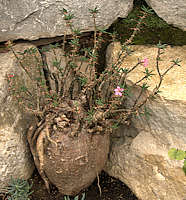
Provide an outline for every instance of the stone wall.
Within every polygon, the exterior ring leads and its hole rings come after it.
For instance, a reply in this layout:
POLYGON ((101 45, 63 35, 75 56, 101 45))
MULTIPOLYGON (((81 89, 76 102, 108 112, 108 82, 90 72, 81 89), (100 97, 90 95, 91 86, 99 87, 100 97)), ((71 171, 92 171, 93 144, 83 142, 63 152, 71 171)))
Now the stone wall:
MULTIPOLYGON (((23 70, 19 67, 16 59, 12 52, 9 52, 0 54, 0 116, 0 193, 6 185, 7 186, 11 178, 21 178, 26 179, 30 178, 32 174, 35 167, 30 151, 27 141, 27 136, 26 138, 27 131, 32 120, 34 120, 34 116, 30 114, 26 111, 23 111, 14 98, 9 94, 7 78, 10 74, 19 74, 22 79, 28 84, 28 88, 31 88, 31 84, 29 87, 29 80, 23 70)), ((15 47, 15 51, 24 51, 24 49, 34 47, 33 45, 27 44, 20 44, 15 47)))
MULTIPOLYGON (((159 65, 162 74, 171 64, 171 60, 178 58, 182 60, 181 67, 176 67, 168 73, 164 80, 160 89, 161 93, 154 101, 151 100, 147 102, 146 106, 151 115, 147 118, 142 115, 132 119, 131 125, 127 127, 121 127, 116 133, 112 135, 112 142, 110 154, 105 170, 111 175, 119 179, 129 186, 139 199, 146 200, 181 200, 186 199, 186 177, 182 169, 183 161, 171 160, 168 156, 168 151, 172 148, 176 148, 185 150, 186 144, 186 78, 186 46, 180 47, 168 47, 163 55, 159 65)), ((156 68, 156 63, 157 48, 154 46, 131 46, 134 51, 131 56, 130 56, 122 62, 121 66, 129 68, 133 66, 138 62, 138 58, 141 60, 145 58, 149 59, 148 69, 149 71, 153 70, 153 74, 156 74, 148 81, 148 85, 151 85, 148 92, 152 92, 153 88, 158 84, 158 78, 156 68)), ((108 47, 107 54, 107 63, 110 64, 114 62, 121 48, 120 43, 113 43, 108 47)), ((141 77, 144 71, 144 65, 136 69, 128 75, 128 79, 135 83, 141 77)), ((139 86, 132 89, 130 101, 128 101, 128 106, 133 105, 134 101, 139 96, 140 90, 139 86)), ((146 94, 144 94, 142 98, 144 98, 146 94)))
POLYGON ((67 29, 60 10, 64 8, 69 11, 75 15, 73 22, 74 26, 82 30, 82 32, 90 31, 94 30, 93 20, 90 14, 89 9, 93 9, 97 6, 99 13, 97 14, 96 23, 99 28, 107 28, 119 17, 126 17, 131 10, 133 5, 132 0, 88 0, 84 1, 72 0, 60 0, 56 1, 52 0, 43 0, 45 1, 38 0, 34 1, 26 0, 9 1, 3 0, 0 3, 0 16, 1 20, 0 25, 0 41, 14 40, 18 39, 35 40, 39 38, 48 38, 62 35, 66 32, 71 33, 69 29, 67 29))
MULTIPOLYGON (((93 9, 97 6, 99 10, 96 20, 97 27, 102 28, 107 28, 118 18, 125 18, 133 8, 133 0, 94 0, 96 1, 88 0, 84 1, 72 0, 60 0, 56 1, 52 0, 43 0, 45 1, 38 0, 34 1, 26 0, 22 1, 22 0, 13 1, 1 0, 0 3, 0 16, 1 20, 0 25, 0 42, 3 41, 20 39, 31 40, 35 40, 41 38, 50 38, 63 35, 67 30, 67 34, 70 34, 72 32, 65 26, 65 22, 63 19, 64 16, 62 15, 60 10, 64 8, 76 16, 73 20, 74 27, 79 29, 83 32, 85 32, 94 30, 93 20, 90 15, 89 9, 93 9)), ((178 1, 170 0, 169 1, 163 0, 146 0, 149 6, 155 11, 158 16, 162 18, 168 23, 180 28, 185 31, 186 29, 186 7, 185 0, 176 0, 178 1)))

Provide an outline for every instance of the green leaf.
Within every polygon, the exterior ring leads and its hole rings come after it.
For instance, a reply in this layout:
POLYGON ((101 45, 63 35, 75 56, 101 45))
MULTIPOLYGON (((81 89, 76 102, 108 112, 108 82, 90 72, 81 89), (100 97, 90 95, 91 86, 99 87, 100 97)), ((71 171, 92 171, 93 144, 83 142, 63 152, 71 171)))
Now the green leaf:
POLYGON ((66 9, 64 7, 63 10, 60 10, 64 13, 68 13, 66 9))
POLYGON ((112 129, 117 129, 119 127, 119 123, 117 122, 112 125, 112 129))
POLYGON ((147 89, 149 86, 148 87, 147 83, 143 83, 142 87, 141 85, 143 91, 147 89))
POLYGON ((59 103, 55 101, 52 103, 54 107, 56 107, 60 104, 59 103))
POLYGON ((161 44, 160 40, 158 44, 157 43, 157 48, 161 49, 165 49, 167 46, 167 44, 161 44))
POLYGON ((181 150, 177 150, 176 156, 176 160, 183 160, 186 156, 186 155, 185 151, 181 150))
POLYGON ((97 105, 102 106, 105 104, 103 102, 102 99, 97 99, 96 102, 97 105))
POLYGON ((60 66, 60 62, 56 60, 54 61, 53 62, 53 66, 55 67, 59 67, 60 66))
POLYGON ((79 45, 79 40, 80 39, 76 38, 70 41, 71 46, 72 45, 79 46, 80 44, 79 45))
POLYGON ((85 191, 82 196, 81 200, 85 200, 85 191))
POLYGON ((22 92, 26 92, 28 90, 26 86, 21 86, 20 89, 22 92))
POLYGON ((182 160, 186 157, 186 152, 182 150, 179 150, 175 148, 173 148, 169 150, 168 155, 171 159, 182 160))
POLYGON ((47 47, 43 47, 39 50, 42 52, 49 52, 51 50, 47 47))
POLYGON ((145 12, 149 14, 154 14, 153 9, 149 9, 149 8, 144 6, 143 4, 141 8, 144 12, 145 12))
POLYGON ((80 61, 84 62, 88 61, 88 57, 87 59, 85 56, 81 56, 83 57, 80 57, 80 61))
POLYGON ((68 195, 64 197, 64 200, 70 200, 70 197, 68 195))
POLYGON ((180 64, 179 63, 183 61, 178 58, 177 59, 170 61, 172 62, 176 65, 180 66, 180 64))
POLYGON ((145 105, 144 110, 144 114, 147 120, 148 118, 149 120, 150 116, 152 116, 151 112, 152 114, 152 111, 149 107, 148 109, 145 105))
POLYGON ((71 61, 69 64, 70 67, 74 69, 78 67, 75 63, 71 61))
POLYGON ((75 35, 80 35, 81 33, 80 29, 77 28, 72 30, 73 31, 75 35))
POLYGON ((154 75, 156 75, 152 73, 153 71, 152 69, 150 72, 148 68, 145 68, 145 72, 142 72, 146 74, 146 78, 148 78, 154 75))
POLYGON ((75 17, 74 14, 67 14, 69 15, 64 14, 64 20, 68 21, 69 20, 73 19, 75 17))
POLYGON ((175 159, 176 155, 175 157, 177 149, 176 148, 172 148, 168 151, 168 155, 170 159, 175 159))
POLYGON ((89 12, 92 14, 97 14, 99 11, 97 7, 97 6, 93 9, 89 9, 89 12))
POLYGON ((85 86, 88 80, 86 77, 79 77, 80 83, 81 81, 81 85, 83 88, 84 84, 85 86))
POLYGON ((78 200, 79 198, 78 194, 74 199, 74 200, 78 200))
POLYGON ((126 72, 130 71, 126 68, 122 68, 121 67, 120 72, 124 73, 128 73, 126 72))

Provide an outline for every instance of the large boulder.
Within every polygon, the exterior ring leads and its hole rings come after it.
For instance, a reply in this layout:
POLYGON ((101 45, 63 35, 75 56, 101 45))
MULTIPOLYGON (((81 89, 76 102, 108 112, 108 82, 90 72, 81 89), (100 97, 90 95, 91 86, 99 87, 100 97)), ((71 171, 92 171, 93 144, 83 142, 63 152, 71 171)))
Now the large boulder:
MULTIPOLYGON (((161 92, 161 96, 157 97, 154 101, 148 101, 147 107, 151 112, 151 116, 147 119, 141 116, 133 119, 131 125, 128 127, 122 127, 113 135, 110 155, 105 169, 110 175, 120 179, 122 181, 129 186, 139 199, 146 200, 155 200, 159 199, 170 200, 183 200, 186 196, 186 177, 182 169, 183 161, 170 160, 168 156, 168 152, 170 148, 176 148, 186 150, 186 95, 185 91, 186 79, 185 81, 186 73, 185 69, 186 63, 186 46, 181 47, 169 47, 166 53, 162 57, 163 61, 160 62, 160 68, 162 73, 170 63, 169 61, 178 57, 182 60, 182 67, 177 67, 168 73, 167 76, 162 84, 161 92)), ((137 58, 142 59, 145 57, 149 58, 148 70, 155 69, 154 67, 157 50, 154 46, 134 46, 135 52, 122 63, 122 66, 132 66, 137 62, 137 58)), ((112 63, 121 47, 117 42, 109 46, 107 62, 112 63)), ((144 70, 142 65, 143 68, 136 69, 130 76, 130 80, 134 82, 136 81, 144 70)), ((130 103, 134 102, 135 98, 139 95, 140 89, 137 87, 132 90, 132 96, 130 103)), ((157 75, 151 80, 153 87, 158 82, 157 75)), ((152 86, 149 91, 151 93, 152 86)))
POLYGON ((93 9, 97 6, 99 10, 96 20, 97 27, 103 28, 107 28, 119 17, 126 17, 131 10, 134 3, 130 0, 94 0, 96 1, 89 0, 85 1, 71 0, 60 0, 56 1, 50 0, 45 1, 37 0, 35 1, 25 0, 23 1, 19 0, 15 2, 9 1, 1 1, 0 6, 0 16, 1 20, 0 27, 0 41, 3 41, 21 39, 34 40, 40 38, 46 38, 58 36, 65 34, 66 29, 70 34, 70 30, 68 30, 63 19, 64 16, 62 15, 60 10, 64 8, 75 15, 74 23, 75 27, 80 29, 84 32, 94 30, 93 20, 90 14, 89 9, 93 9))
POLYGON ((176 0, 178 1, 172 0, 168 0, 170 1, 164 0, 145 0, 150 7, 155 11, 157 15, 163 19, 169 24, 171 24, 185 31, 186 31, 186 4, 185 0, 176 0))
MULTIPOLYGON (((185 77, 186 73, 186 46, 174 46, 176 47, 167 46, 167 47, 161 57, 160 66, 160 71, 165 72, 167 68, 171 66, 176 58, 179 58, 182 62, 180 63, 181 67, 177 66, 170 70, 164 78, 163 84, 162 84, 160 89, 161 95, 167 99, 172 100, 185 100, 186 96, 184 92, 186 89, 186 81, 185 77)), ((156 68, 156 57, 159 49, 155 46, 147 45, 132 45, 130 47, 131 51, 134 51, 131 56, 126 57, 124 61, 122 62, 121 66, 125 68, 129 68, 136 65, 138 58, 141 60, 148 57, 149 63, 148 67, 149 71, 153 70, 153 75, 147 82, 150 87, 147 89, 152 90, 157 85, 159 81, 159 77, 156 68)), ((119 42, 115 42, 110 44, 107 50, 107 64, 111 64, 117 60, 118 53, 121 51, 121 46, 119 42)), ((133 82, 137 81, 144 76, 145 67, 142 65, 137 67, 134 71, 133 70, 127 78, 133 82)))
MULTIPOLYGON (((16 178, 21 178, 26 179, 30 178, 32 174, 35 167, 32 158, 29 147, 27 142, 26 135, 30 123, 34 118, 34 116, 22 110, 14 97, 10 95, 9 90, 8 77, 13 79, 18 74, 22 81, 26 82, 28 88, 32 89, 31 83, 28 77, 18 64, 17 60, 11 51, 0 54, 0 106, 1 104, 0 111, 0 170, 0 192, 2 192, 4 187, 9 183, 11 177, 16 178)), ((34 46, 29 44, 21 44, 14 46, 15 51, 21 52, 28 48, 34 48, 34 46)), ((30 65, 27 67, 31 68, 32 64, 36 61, 30 58, 30 65)))

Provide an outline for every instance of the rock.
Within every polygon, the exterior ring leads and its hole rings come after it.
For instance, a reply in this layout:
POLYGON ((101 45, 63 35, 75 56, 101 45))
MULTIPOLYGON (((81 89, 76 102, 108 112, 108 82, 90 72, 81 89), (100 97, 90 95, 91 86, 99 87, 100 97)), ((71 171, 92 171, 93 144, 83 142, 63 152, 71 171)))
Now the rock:
MULTIPOLYGON (((34 119, 33 115, 32 115, 27 112, 23 111, 20 107, 16 102, 15 98, 9 95, 8 89, 9 89, 7 80, 6 76, 12 73, 15 75, 18 74, 20 75, 22 81, 24 80, 29 88, 31 88, 30 81, 23 71, 18 65, 17 61, 15 57, 11 51, 0 54, 0 106, 1 104, 0 111, 0 171, 0 192, 2 192, 4 187, 9 183, 11 177, 16 178, 21 178, 26 179, 30 178, 32 174, 35 167, 32 158, 27 142, 26 137, 27 130, 29 127, 30 122, 34 119)), ((28 48, 34 47, 33 45, 27 44, 21 44, 13 47, 16 51, 23 51, 28 48)), ((33 59, 29 62, 34 63, 33 59)), ((31 67, 31 64, 28 66, 31 67)))
MULTIPOLYGON (((64 8, 75 15, 74 23, 75 27, 80 29, 84 32, 94 30, 94 26, 92 17, 90 16, 89 9, 93 9, 97 6, 99 10, 96 20, 97 27, 102 28, 107 28, 119 17, 126 17, 132 8, 133 4, 132 0, 99 0, 93 1, 89 0, 85 1, 71 0, 61 0, 55 1, 51 0, 39 1, 40 0, 32 1, 27 0, 23 1, 19 0, 15 2, 5 1, 0 2, 0 16, 1 20, 0 29, 0 41, 14 40, 19 39, 35 40, 39 38, 48 38, 63 35, 67 28, 63 19, 63 17, 60 11, 64 8)), ((70 33, 70 29, 66 32, 70 33)))
POLYGON ((119 135, 113 142, 107 165, 105 169, 108 174, 119 179, 129 186, 139 199, 146 200, 155 200, 159 199, 170 200, 183 200, 186 196, 186 177, 183 171, 182 172, 183 161, 177 161, 171 160, 168 156, 168 150, 173 147, 180 149, 185 149, 186 143, 185 135, 186 125, 186 104, 183 105, 179 102, 166 101, 165 105, 159 100, 150 105, 153 112, 149 121, 141 120, 133 122, 133 126, 128 128, 122 129, 120 137, 119 135), (132 134, 135 136, 133 140, 132 134))
MULTIPOLYGON (((163 61, 160 65, 160 69, 165 70, 169 63, 170 59, 174 59, 178 56, 182 61, 182 66, 170 71, 162 84, 161 93, 162 96, 158 96, 154 101, 148 101, 147 108, 151 110, 151 115, 148 120, 144 117, 140 117, 132 119, 132 124, 128 127, 122 127, 113 135, 111 149, 108 162, 105 168, 106 172, 122 181, 129 186, 139 199, 146 200, 171 200, 183 200, 186 196, 186 177, 182 169, 183 161, 170 160, 168 153, 169 149, 174 147, 180 149, 185 150, 186 146, 186 104, 185 81, 186 72, 184 68, 186 57, 186 46, 181 47, 169 47, 166 53, 162 57, 163 61)), ((151 46, 133 46, 136 51, 133 55, 128 57, 121 66, 130 66, 136 63, 138 57, 142 59, 147 56, 150 60, 148 66, 149 70, 153 68, 153 60, 155 57, 155 48, 151 46)), ((107 63, 111 63, 116 58, 118 50, 121 48, 117 42, 109 47, 107 56, 107 63)), ((134 83, 136 79, 139 79, 142 69, 138 68, 130 77, 130 78, 134 83)), ((133 94, 131 102, 135 100, 139 93, 139 87, 133 89, 131 93, 133 94)), ((153 86, 157 80, 156 76, 152 80, 153 86)))
POLYGON ((150 7, 155 11, 157 15, 163 19, 169 24, 171 24, 183 30, 184 31, 186 31, 186 5, 185 0, 176 0, 178 1, 170 0, 169 1, 163 0, 145 0, 150 7))
MULTIPOLYGON (((164 53, 162 56, 162 61, 160 61, 160 71, 163 72, 170 66, 174 63, 170 62, 178 58, 183 61, 180 63, 181 67, 177 66, 168 72, 168 73, 164 78, 163 84, 162 84, 160 89, 161 95, 170 100, 184 100, 186 99, 184 91, 186 90, 186 78, 185 80, 186 72, 186 45, 182 46, 177 46, 173 47, 169 46, 166 48, 164 53)), ((149 89, 152 90, 158 83, 159 79, 158 74, 156 70, 156 58, 158 49, 154 46, 137 45, 133 45, 129 47, 133 52, 132 56, 128 56, 121 65, 123 68, 133 66, 138 62, 138 58, 141 60, 148 57, 149 63, 148 67, 149 71, 153 70, 152 74, 154 74, 148 82, 150 86, 149 89)), ((121 50, 121 46, 119 42, 111 43, 107 50, 107 63, 110 64, 116 61, 116 57, 121 50)), ((130 73, 128 79, 134 82, 138 81, 144 74, 143 72, 145 67, 142 65, 135 70, 130 73)))

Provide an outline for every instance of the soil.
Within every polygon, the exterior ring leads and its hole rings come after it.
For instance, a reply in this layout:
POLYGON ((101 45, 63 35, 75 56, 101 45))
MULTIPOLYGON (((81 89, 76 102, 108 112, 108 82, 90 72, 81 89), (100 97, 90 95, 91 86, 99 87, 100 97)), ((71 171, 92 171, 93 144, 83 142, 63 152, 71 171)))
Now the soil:
MULTIPOLYGON (((91 186, 84 191, 86 195, 86 200, 138 200, 137 198, 127 186, 119 180, 109 176, 107 173, 103 172, 99 175, 101 191, 101 197, 100 194, 99 189, 97 184, 97 180, 95 180, 91 186)), ((36 170, 33 176, 33 177, 28 181, 33 182, 32 191, 34 191, 31 196, 30 200, 64 200, 64 196, 58 192, 57 187, 56 189, 53 185, 51 188, 51 193, 49 194, 45 186, 43 181, 38 174, 36 170)), ((81 194, 79 196, 81 200, 81 194)), ((72 200, 75 198, 71 197, 72 200)))
MULTIPOLYGON (((122 182, 117 179, 110 176, 106 173, 103 170, 102 172, 99 176, 99 184, 101 188, 101 196, 100 193, 97 181, 97 179, 93 182, 91 186, 90 186, 81 193, 85 193, 85 200, 138 200, 138 199, 126 185, 122 182)), ((37 171, 36 169, 32 176, 28 181, 32 186, 31 191, 33 192, 29 198, 31 199, 29 200, 65 200, 63 194, 59 193, 58 189, 53 185, 50 187, 51 190, 49 194, 44 183, 37 171)), ((7 198, 4 194, 0 194, 0 200, 7 200, 7 198)), ((81 200, 82 195, 80 192, 79 196, 79 200, 81 200)), ((71 200, 74 200, 74 197, 70 197, 71 200)))

